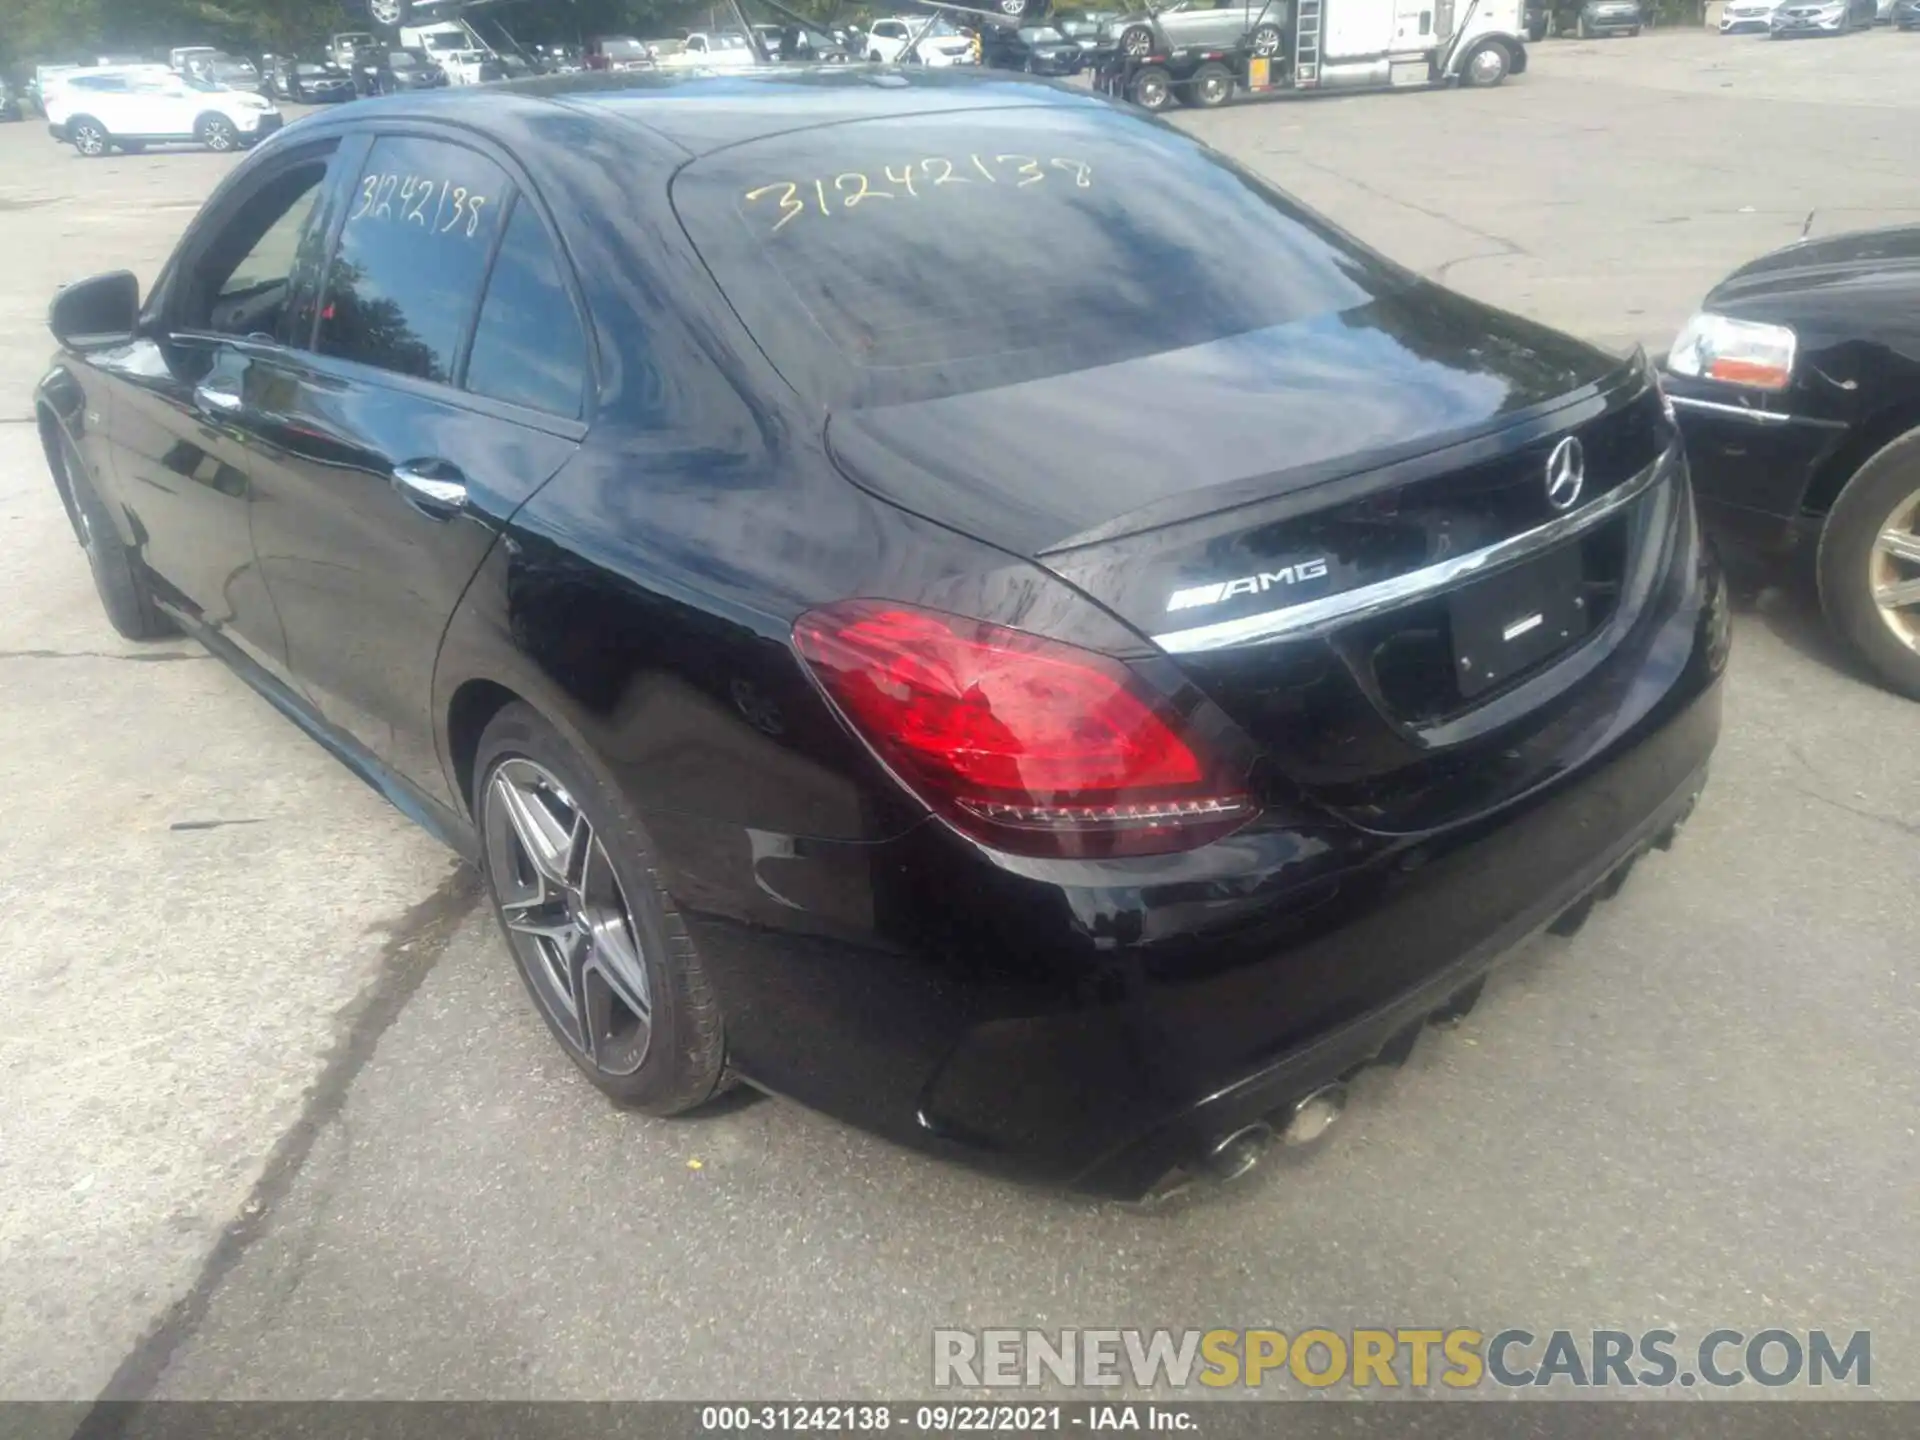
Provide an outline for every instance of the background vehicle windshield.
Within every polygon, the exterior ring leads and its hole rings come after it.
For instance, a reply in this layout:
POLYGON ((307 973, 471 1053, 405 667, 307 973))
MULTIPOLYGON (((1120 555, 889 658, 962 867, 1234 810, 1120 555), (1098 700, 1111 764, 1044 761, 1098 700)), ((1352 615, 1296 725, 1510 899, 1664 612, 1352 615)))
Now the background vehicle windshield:
POLYGON ((395 70, 417 68, 422 62, 412 52, 406 51, 390 52, 388 59, 389 67, 395 70))
POLYGON ((1084 112, 1000 110, 846 124, 787 134, 721 151, 687 166, 674 185, 674 200, 695 242, 755 337, 794 386, 832 408, 928 398, 1111 363, 1358 307, 1411 278, 1305 213, 1256 178, 1176 132, 1091 106, 1084 112))
POLYGON ((709 48, 715 50, 745 50, 749 48, 744 37, 729 33, 712 35, 708 37, 709 48))
POLYGON ((612 59, 625 60, 647 58, 648 52, 646 47, 636 40, 625 38, 603 40, 600 47, 603 54, 612 59))
POLYGON ((1058 30, 1050 26, 1023 27, 1019 32, 1020 38, 1030 44, 1062 43, 1067 38, 1058 30))

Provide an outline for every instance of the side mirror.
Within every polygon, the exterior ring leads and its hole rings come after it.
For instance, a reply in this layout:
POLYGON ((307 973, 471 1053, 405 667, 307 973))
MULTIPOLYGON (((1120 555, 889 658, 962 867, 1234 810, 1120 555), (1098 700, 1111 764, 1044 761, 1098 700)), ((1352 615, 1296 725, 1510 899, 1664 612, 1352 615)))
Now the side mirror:
POLYGON ((57 340, 64 346, 79 350, 102 348, 131 341, 137 332, 140 316, 138 279, 129 271, 116 271, 75 282, 59 290, 50 304, 48 326, 57 340))

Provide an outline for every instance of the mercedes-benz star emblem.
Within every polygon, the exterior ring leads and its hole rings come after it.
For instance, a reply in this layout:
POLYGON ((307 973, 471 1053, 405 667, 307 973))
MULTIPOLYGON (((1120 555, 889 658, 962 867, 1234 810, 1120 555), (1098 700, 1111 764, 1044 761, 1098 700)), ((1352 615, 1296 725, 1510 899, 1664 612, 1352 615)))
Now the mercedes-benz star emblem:
POLYGON ((1584 452, 1580 441, 1574 437, 1566 437, 1554 448, 1546 462, 1545 477, 1546 496, 1550 506, 1557 511, 1567 511, 1578 501, 1584 484, 1584 452))

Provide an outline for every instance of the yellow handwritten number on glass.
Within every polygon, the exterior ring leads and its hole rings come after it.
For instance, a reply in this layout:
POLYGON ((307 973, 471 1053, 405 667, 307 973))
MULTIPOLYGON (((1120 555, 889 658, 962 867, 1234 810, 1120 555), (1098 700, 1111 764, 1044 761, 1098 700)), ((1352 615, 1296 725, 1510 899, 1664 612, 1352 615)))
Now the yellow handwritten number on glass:
POLYGON ((1018 182, 1017 189, 1044 180, 1045 176, 1037 158, 1020 155, 997 155, 995 159, 999 163, 1021 162, 1017 173, 1023 177, 1018 182))
POLYGON ((972 183, 967 177, 954 177, 952 162, 942 157, 929 157, 919 162, 923 174, 932 174, 932 167, 936 165, 942 167, 941 173, 933 179, 935 187, 951 183, 972 183))
POLYGON ((902 166, 898 174, 892 166, 884 167, 883 176, 891 183, 903 186, 910 195, 918 197, 914 185, 914 174, 912 165, 902 166))
POLYGON ((779 202, 781 216, 768 233, 775 233, 806 209, 804 204, 797 199, 798 185, 794 182, 778 182, 747 192, 744 198, 749 203, 757 201, 761 196, 780 191, 779 202))
POLYGON ((374 203, 381 177, 377 174, 366 176, 361 185, 361 202, 359 207, 350 218, 356 219, 362 217, 370 211, 374 203))
POLYGON ((1091 167, 1086 163, 1072 159, 1054 158, 1050 163, 1057 168, 1075 172, 1075 185, 1079 188, 1091 188, 1091 167))
POLYGON ((845 194, 848 188, 845 182, 852 181, 858 182, 859 194, 847 194, 843 203, 845 208, 853 208, 863 201, 872 198, 894 198, 891 192, 870 190, 868 177, 864 173, 856 172, 848 172, 838 176, 835 181, 835 189, 845 194))

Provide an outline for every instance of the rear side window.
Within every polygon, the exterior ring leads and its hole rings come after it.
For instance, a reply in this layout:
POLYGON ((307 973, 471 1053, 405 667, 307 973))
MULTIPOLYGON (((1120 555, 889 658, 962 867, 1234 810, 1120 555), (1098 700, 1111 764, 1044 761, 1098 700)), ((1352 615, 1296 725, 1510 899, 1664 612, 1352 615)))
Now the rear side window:
POLYGON ((833 409, 928 399, 1104 365, 1357 308, 1412 279, 1191 138, 1108 106, 976 110, 822 126, 725 149, 688 165, 674 182, 674 201, 718 281, 760 344, 794 388, 833 409))
POLYGON ((426 380, 449 383, 457 368, 460 346, 472 321, 501 222, 509 184, 504 172, 481 155, 458 145, 411 137, 382 137, 372 148, 348 203, 347 216, 325 285, 317 342, 319 352, 426 380))
POLYGON ((579 416, 587 373, 585 340, 551 240, 532 205, 522 200, 515 205, 491 275, 472 344, 464 386, 474 393, 567 417, 579 416))

